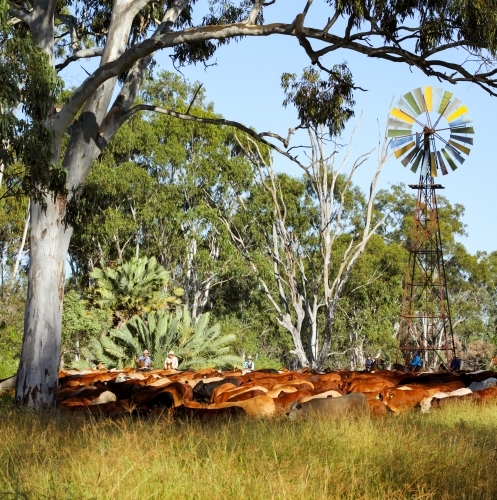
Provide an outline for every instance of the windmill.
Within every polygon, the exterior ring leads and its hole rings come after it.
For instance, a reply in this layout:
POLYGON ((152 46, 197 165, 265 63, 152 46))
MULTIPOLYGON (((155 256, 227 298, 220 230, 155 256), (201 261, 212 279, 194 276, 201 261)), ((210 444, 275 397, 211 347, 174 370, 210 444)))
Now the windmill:
POLYGON ((446 175, 463 164, 473 142, 474 129, 471 125, 468 108, 450 92, 428 86, 407 92, 390 111, 387 136, 391 138, 390 146, 404 167, 419 175, 419 182, 408 186, 418 191, 409 247, 409 259, 406 272, 398 337, 397 362, 401 359, 406 366, 416 350, 424 356, 425 366, 434 366, 442 361, 448 367, 449 359, 455 356, 455 350, 437 205, 436 191, 444 187, 434 181, 439 174, 446 175))

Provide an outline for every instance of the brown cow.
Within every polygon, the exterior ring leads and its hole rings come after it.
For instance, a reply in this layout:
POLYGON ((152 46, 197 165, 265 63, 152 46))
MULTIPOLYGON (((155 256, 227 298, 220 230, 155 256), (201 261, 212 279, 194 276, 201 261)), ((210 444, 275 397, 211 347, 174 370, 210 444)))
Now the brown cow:
POLYGON ((411 409, 420 403, 422 399, 429 396, 428 392, 422 389, 402 390, 395 388, 387 388, 382 391, 380 397, 382 398, 383 402, 388 408, 397 413, 411 409))
POLYGON ((377 417, 384 417, 387 413, 387 406, 381 401, 375 398, 367 400, 370 410, 371 415, 377 417))
POLYGON ((216 399, 223 393, 229 390, 237 387, 235 384, 228 382, 221 385, 220 385, 214 389, 211 395, 210 402, 212 403, 216 402, 216 399))
POLYGON ((462 381, 458 380, 450 382, 436 381, 428 383, 424 384, 420 384, 414 383, 407 384, 404 386, 413 389, 421 389, 427 391, 431 397, 438 392, 451 392, 461 388, 466 387, 462 381))
POLYGON ((491 388, 481 390, 476 393, 480 396, 482 402, 488 402, 497 399, 497 387, 489 387, 491 388))
POLYGON ((308 391, 302 390, 298 390, 293 393, 287 393, 273 400, 275 404, 276 408, 278 412, 287 412, 295 401, 300 402, 304 398, 313 395, 308 391))
POLYGON ((245 401, 220 403, 207 406, 207 409, 219 409, 233 407, 235 406, 243 409, 248 416, 271 416, 275 414, 276 408, 274 400, 265 395, 261 395, 245 401))
POLYGON ((278 398, 286 393, 292 393, 297 392, 297 388, 290 386, 286 386, 281 388, 275 389, 273 389, 267 392, 266 395, 274 399, 274 398, 278 398))
POLYGON ((395 384, 393 382, 383 379, 373 379, 369 380, 355 379, 349 385, 348 389, 348 393, 365 393, 372 392, 377 393, 381 391, 386 388, 394 387, 395 384))
POLYGON ((254 390, 258 390, 265 393, 269 392, 265 388, 258 385, 254 385, 253 386, 251 382, 249 387, 246 386, 236 387, 230 390, 225 391, 220 394, 215 398, 211 399, 211 403, 220 403, 228 401, 231 398, 244 393, 254 390))
POLYGON ((231 397, 226 401, 228 402, 232 402, 243 401, 257 397, 257 396, 266 395, 266 392, 263 391, 258 389, 249 389, 248 391, 237 394, 231 397))

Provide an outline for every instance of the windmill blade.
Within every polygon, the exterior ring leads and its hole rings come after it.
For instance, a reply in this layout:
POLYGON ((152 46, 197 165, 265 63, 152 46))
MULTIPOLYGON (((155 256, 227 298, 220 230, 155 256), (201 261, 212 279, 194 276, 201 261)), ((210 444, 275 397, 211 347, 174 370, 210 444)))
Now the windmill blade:
POLYGON ((450 125, 451 133, 457 132, 455 133, 473 134, 475 133, 473 127, 463 127, 465 126, 458 127, 454 127, 453 124, 450 125))
POLYGON ((427 111, 430 112, 432 111, 433 103, 433 88, 430 86, 425 86, 424 89, 424 99, 427 111))
POLYGON ((421 88, 417 88, 412 91, 418 105, 418 106, 422 113, 427 111, 425 101, 421 88))
POLYGON ((389 118, 387 123, 387 127, 390 129, 403 128, 407 128, 411 129, 412 125, 410 126, 406 124, 406 122, 398 120, 393 118, 389 118))
POLYGON ((411 91, 403 96, 405 100, 415 112, 416 116, 420 115, 422 112, 417 103, 411 91))
POLYGON ((394 154, 397 159, 398 159, 408 151, 415 146, 415 142, 413 141, 411 141, 411 142, 395 151, 394 154))
POLYGON ((437 160, 443 175, 447 175, 448 173, 448 172, 442 157, 442 155, 439 150, 437 153, 437 160))
POLYGON ((433 107, 433 111, 437 111, 439 109, 444 93, 443 89, 438 88, 434 88, 436 89, 433 89, 433 104, 432 102, 433 107))
POLYGON ((417 155, 420 150, 420 148, 417 144, 416 147, 410 152, 409 152, 401 162, 405 168, 409 163, 410 163, 413 158, 417 155))
POLYGON ((437 171, 437 166, 434 152, 431 152, 430 155, 430 173, 432 177, 436 177, 438 176, 437 171))
POLYGON ((461 117, 469 112, 469 109, 464 105, 463 105, 457 109, 448 116, 446 118, 449 123, 454 121, 458 118, 461 117))
POLYGON ((454 94, 448 91, 444 91, 443 95, 440 102, 437 112, 442 115, 445 111, 449 103, 449 102, 453 95, 454 94))
POLYGON ((411 136, 412 138, 412 130, 408 129, 389 129, 387 132, 387 137, 404 137, 411 136))
POLYGON ((465 160, 451 144, 447 144, 446 149, 460 164, 463 164, 465 160))
POLYGON ((457 98, 454 98, 447 106, 442 114, 446 119, 448 115, 449 117, 450 115, 450 114, 462 104, 461 100, 457 98))
POLYGON ((446 149, 445 148, 441 150, 445 158, 453 171, 454 171, 457 169, 457 165, 455 163, 449 155, 446 149))
POLYGON ((409 136, 403 137, 392 140, 389 145, 391 149, 394 149, 399 147, 403 144, 404 144, 413 140, 413 136, 411 135, 409 136))
POLYGON ((415 160, 411 169, 412 172, 416 173, 417 170, 422 158, 423 158, 424 152, 424 150, 420 150, 415 160))
POLYGON ((454 147, 456 148, 463 153, 467 155, 471 154, 470 153, 470 149, 452 140, 449 140, 449 144, 454 147))
POLYGON ((425 153, 423 158, 421 170, 421 175, 425 176, 427 172, 429 160, 429 155, 427 151, 423 152, 425 153))
POLYGON ((390 114, 395 117, 401 120, 410 124, 414 124, 415 120, 412 116, 408 114, 404 111, 398 108, 392 108, 390 114))
POLYGON ((465 115, 450 123, 449 124, 449 125, 451 128, 463 126, 473 121, 471 117, 469 115, 465 115))
POLYGON ((470 138, 457 135, 453 134, 451 134, 450 137, 450 139, 457 140, 457 141, 472 145, 473 145, 473 138, 470 138))
POLYGON ((412 117, 416 116, 416 114, 414 110, 401 98, 397 101, 396 106, 397 108, 403 111, 407 114, 412 117))

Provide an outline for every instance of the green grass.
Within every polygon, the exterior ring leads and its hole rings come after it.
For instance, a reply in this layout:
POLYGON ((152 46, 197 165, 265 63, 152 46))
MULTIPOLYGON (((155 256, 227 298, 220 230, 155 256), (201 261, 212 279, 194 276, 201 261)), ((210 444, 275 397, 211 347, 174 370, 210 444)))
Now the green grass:
POLYGON ((36 414, 12 408, 8 396, 0 404, 0 498, 39 499, 190 499, 287 499, 497 499, 497 406, 463 406, 425 415, 413 413, 398 417, 389 416, 382 420, 356 420, 291 422, 284 418, 265 420, 245 418, 204 423, 174 421, 166 415, 150 419, 121 418, 113 420, 74 414, 36 414))

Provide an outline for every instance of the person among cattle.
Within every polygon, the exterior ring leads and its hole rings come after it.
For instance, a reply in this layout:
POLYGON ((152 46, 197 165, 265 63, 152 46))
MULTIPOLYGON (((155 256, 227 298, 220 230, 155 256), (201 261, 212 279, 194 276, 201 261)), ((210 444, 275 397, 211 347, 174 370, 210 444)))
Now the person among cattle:
POLYGON ((384 363, 385 363, 383 359, 379 358, 375 358, 374 363, 374 367, 379 370, 383 370, 384 368, 384 363))
POLYGON ((247 360, 244 364, 243 369, 244 367, 244 370, 254 371, 254 363, 251 356, 248 356, 247 360))
POLYGON ((150 368, 152 363, 148 350, 145 349, 143 352, 143 355, 138 358, 135 357, 135 363, 141 368, 150 368))
POLYGON ((175 370, 177 369, 179 364, 178 359, 174 354, 174 351, 170 350, 168 354, 165 361, 164 366, 165 369, 171 369, 175 370))
POLYGON ((409 367, 410 371, 419 372, 422 367, 422 362, 421 358, 420 353, 419 351, 416 351, 413 359, 409 365, 409 367))
POLYGON ((459 371, 461 368, 462 361, 459 357, 455 356, 451 361, 450 366, 450 371, 459 371))
POLYGON ((366 371, 372 371, 372 370, 374 366, 374 362, 370 355, 368 355, 365 362, 365 367, 366 371))

